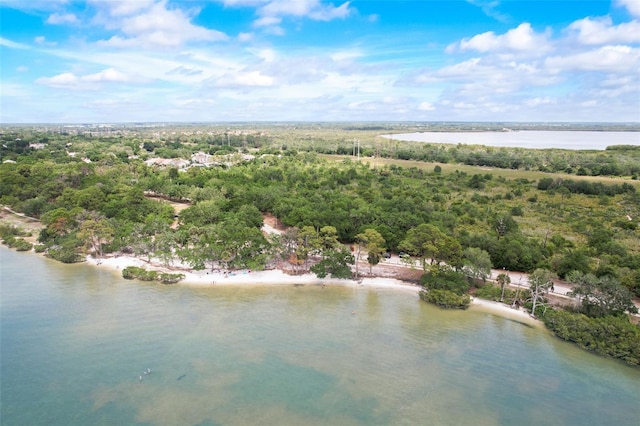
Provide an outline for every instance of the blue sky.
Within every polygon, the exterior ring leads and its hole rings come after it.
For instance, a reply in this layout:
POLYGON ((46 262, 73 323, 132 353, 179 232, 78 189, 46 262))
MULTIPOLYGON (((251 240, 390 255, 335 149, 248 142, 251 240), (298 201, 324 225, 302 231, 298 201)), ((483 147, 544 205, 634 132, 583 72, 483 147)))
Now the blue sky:
POLYGON ((234 121, 521 121, 640 122, 640 0, 585 1, 539 0, 396 1, 244 0, 1 0, 0 11, 0 123, 76 123, 234 121))

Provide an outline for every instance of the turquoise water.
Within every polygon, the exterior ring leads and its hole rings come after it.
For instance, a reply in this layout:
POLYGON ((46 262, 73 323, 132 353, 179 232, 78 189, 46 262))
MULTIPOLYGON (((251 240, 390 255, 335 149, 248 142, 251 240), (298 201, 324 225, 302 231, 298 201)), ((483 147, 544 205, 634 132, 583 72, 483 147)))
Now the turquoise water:
POLYGON ((446 424, 503 425, 524 424, 549 425, 637 425, 640 418, 640 370, 587 353, 550 336, 547 331, 478 311, 446 312, 423 303, 413 294, 389 290, 340 287, 270 287, 196 288, 132 282, 121 279, 117 274, 84 265, 63 265, 33 254, 17 253, 2 247, 0 251, 1 425, 399 425, 446 424), (138 379, 148 367, 153 372, 138 379))

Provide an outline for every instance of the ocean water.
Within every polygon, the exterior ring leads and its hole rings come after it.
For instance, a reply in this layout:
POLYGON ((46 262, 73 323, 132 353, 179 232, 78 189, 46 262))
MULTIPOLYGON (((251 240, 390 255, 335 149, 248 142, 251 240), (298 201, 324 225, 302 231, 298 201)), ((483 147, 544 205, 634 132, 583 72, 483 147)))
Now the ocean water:
POLYGON ((444 311, 423 303, 413 294, 400 291, 333 286, 200 288, 126 281, 114 273, 85 265, 63 265, 36 255, 1 249, 0 256, 0 422, 3 426, 22 425, 493 425, 535 424, 540 425, 637 425, 640 418, 640 370, 588 353, 551 336, 546 330, 478 311, 444 311))
POLYGON ((536 149, 546 149, 551 148, 575 150, 604 150, 607 146, 618 145, 640 145, 640 132, 586 131, 516 131, 512 132, 426 132, 385 135, 388 139, 419 142, 477 145, 500 147, 514 147, 536 149))

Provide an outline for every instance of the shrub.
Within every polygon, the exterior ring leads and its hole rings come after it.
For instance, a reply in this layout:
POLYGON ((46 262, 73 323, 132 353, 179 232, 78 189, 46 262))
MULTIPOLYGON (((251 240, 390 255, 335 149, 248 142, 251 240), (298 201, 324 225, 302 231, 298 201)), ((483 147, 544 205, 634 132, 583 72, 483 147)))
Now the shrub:
POLYGON ((159 281, 164 284, 172 284, 176 283, 185 278, 185 274, 176 274, 164 273, 160 273, 158 276, 158 281, 159 281))
POLYGON ((640 327, 631 324, 626 316, 610 316, 598 318, 590 318, 583 314, 564 311, 549 310, 543 319, 546 326, 562 339, 575 343, 580 347, 584 349, 623 360, 629 364, 640 365, 640 327))
POLYGON ((153 271, 148 271, 143 268, 131 266, 123 269, 122 274, 123 278, 128 279, 137 279, 143 281, 153 281, 157 279, 157 272, 153 271))
POLYGON ((177 274, 163 273, 155 271, 147 271, 146 269, 138 267, 131 266, 123 269, 122 274, 123 278, 128 279, 137 279, 143 281, 158 281, 165 284, 173 284, 185 278, 184 274, 177 274))
POLYGON ((81 256, 75 251, 75 247, 69 246, 56 246, 48 250, 48 255, 52 258, 58 261, 65 263, 74 263, 78 262, 82 260, 81 256))
POLYGON ((435 304, 438 306, 449 309, 467 309, 470 303, 470 297, 468 294, 458 295, 451 291, 435 289, 428 291, 423 290, 419 293, 421 299, 427 302, 435 304))
POLYGON ((470 288, 470 284, 466 277, 463 273, 455 271, 448 267, 440 267, 436 266, 428 273, 424 274, 421 278, 421 284, 426 288, 430 290, 446 290, 460 296, 466 293, 470 288))
POLYGON ((21 238, 17 238, 16 240, 15 238, 15 243, 11 247, 16 249, 18 251, 30 251, 33 247, 33 245, 29 242, 21 238))
POLYGON ((24 236, 25 236, 25 232, 21 229, 14 226, 8 225, 0 225, 0 238, 5 239, 9 237, 24 236))

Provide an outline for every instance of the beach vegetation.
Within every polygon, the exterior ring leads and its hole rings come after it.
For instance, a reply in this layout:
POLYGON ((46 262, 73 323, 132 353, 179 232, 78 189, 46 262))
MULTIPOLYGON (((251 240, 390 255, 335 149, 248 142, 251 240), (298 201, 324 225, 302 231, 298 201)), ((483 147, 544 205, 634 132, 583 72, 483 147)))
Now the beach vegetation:
POLYGON ((18 251, 30 251, 33 247, 32 243, 29 242, 22 238, 13 235, 9 235, 4 237, 2 241, 6 245, 10 248, 12 248, 18 251))
MULTIPOLYGON (((487 284, 477 288, 473 293, 473 296, 481 299, 504 303, 504 304, 512 306, 518 295, 516 290, 506 288, 502 288, 498 285, 494 285, 488 282, 487 284)), ((521 295, 526 296, 525 293, 521 295)))
POLYGON ((345 279, 351 278, 353 274, 351 267, 355 261, 353 254, 346 248, 342 247, 340 248, 330 248, 323 251, 322 259, 317 263, 311 266, 310 270, 319 278, 324 278, 330 275, 332 278, 345 279))
POLYGON ((435 289, 431 290, 422 290, 419 294, 421 299, 425 301, 447 309, 468 309, 471 300, 469 294, 464 294, 460 295, 448 290, 440 289, 435 289))
POLYGON ((463 272, 457 271, 453 268, 447 265, 433 265, 429 267, 428 272, 423 275, 421 279, 421 285, 428 290, 446 290, 458 295, 462 295, 467 293, 471 287, 471 284, 463 272))
POLYGON ((177 273, 168 273, 149 270, 139 267, 130 266, 123 269, 122 273, 122 277, 129 280, 136 279, 142 281, 157 281, 166 284, 174 284, 185 278, 184 274, 177 273))
POLYGON ((543 319, 546 326, 560 338, 574 343, 584 349, 604 355, 619 359, 633 365, 640 365, 640 327, 631 323, 626 316, 618 316, 590 317, 581 313, 559 310, 548 310, 543 319))

